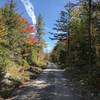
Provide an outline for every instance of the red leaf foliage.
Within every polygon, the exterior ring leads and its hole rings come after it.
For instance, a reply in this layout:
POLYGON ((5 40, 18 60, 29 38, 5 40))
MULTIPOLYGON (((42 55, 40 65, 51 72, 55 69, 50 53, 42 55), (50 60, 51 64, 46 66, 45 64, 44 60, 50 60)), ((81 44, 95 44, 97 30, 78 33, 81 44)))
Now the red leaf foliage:
POLYGON ((31 33, 36 32, 36 30, 34 26, 33 25, 29 25, 24 29, 23 28, 22 32, 27 33, 31 33))

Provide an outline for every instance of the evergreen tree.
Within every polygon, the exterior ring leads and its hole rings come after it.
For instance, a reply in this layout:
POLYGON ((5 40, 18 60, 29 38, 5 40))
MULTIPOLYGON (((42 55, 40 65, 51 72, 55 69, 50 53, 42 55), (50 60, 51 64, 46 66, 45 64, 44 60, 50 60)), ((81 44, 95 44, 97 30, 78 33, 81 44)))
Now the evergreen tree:
POLYGON ((39 40, 39 42, 37 46, 37 61, 38 63, 43 61, 44 59, 44 54, 43 50, 46 46, 46 44, 43 38, 44 34, 45 35, 43 27, 44 27, 43 19, 41 15, 39 15, 37 19, 37 32, 39 40))
MULTIPOLYGON (((57 21, 54 29, 57 30, 57 33, 51 33, 53 34, 55 38, 53 39, 57 39, 59 40, 52 53, 51 54, 52 61, 59 62, 63 65, 63 68, 66 68, 67 73, 69 73, 72 78, 76 78, 80 80, 83 80, 84 84, 88 86, 86 87, 90 87, 94 88, 96 86, 97 82, 96 78, 98 73, 98 67, 96 66, 100 65, 96 63, 100 60, 98 55, 99 54, 99 44, 100 44, 98 40, 100 40, 99 36, 99 28, 98 30, 99 22, 99 11, 98 13, 99 6, 96 6, 100 4, 96 1, 86 0, 81 0, 80 3, 76 4, 74 4, 70 3, 70 6, 69 6, 65 6, 65 10, 63 12, 60 17, 60 20, 57 21), (61 45, 60 44, 62 40, 63 40, 65 39, 64 43, 66 43, 66 45, 60 49, 61 45), (66 58, 66 60, 62 60, 62 58, 66 58), (61 34, 66 33, 63 35, 61 34), (65 49, 64 50, 64 51, 61 50, 65 49), (66 8, 66 7, 67 7, 67 11, 66 8), (58 38, 60 37, 61 39, 58 38), (98 35, 96 35, 97 33, 98 35), (97 45, 98 43, 98 47, 97 45), (96 53, 98 52, 98 54, 96 53), (65 56, 66 53, 66 57, 65 56)), ((62 13, 62 11, 60 12, 62 13)))

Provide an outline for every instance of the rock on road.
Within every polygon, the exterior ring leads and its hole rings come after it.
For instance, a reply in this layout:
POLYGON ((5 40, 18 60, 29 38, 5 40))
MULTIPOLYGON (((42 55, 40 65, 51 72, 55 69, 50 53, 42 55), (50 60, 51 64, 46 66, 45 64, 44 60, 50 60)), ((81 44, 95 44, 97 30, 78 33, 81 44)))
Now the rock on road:
POLYGON ((56 67, 58 66, 54 65, 56 64, 50 63, 48 64, 48 68, 44 70, 36 80, 34 80, 23 87, 19 89, 16 91, 15 92, 15 96, 10 100, 84 100, 86 99, 82 99, 82 97, 76 93, 75 93, 74 89, 70 86, 69 85, 69 80, 65 78, 64 74, 64 70, 62 70, 56 67))

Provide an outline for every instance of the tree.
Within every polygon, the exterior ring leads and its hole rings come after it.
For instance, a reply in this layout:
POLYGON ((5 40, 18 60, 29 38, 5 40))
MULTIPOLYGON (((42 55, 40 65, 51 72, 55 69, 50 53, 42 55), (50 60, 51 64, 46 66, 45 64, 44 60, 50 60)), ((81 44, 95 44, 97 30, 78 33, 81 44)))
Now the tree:
POLYGON ((42 16, 40 14, 37 19, 37 33, 39 40, 39 42, 37 46, 37 55, 38 53, 37 57, 37 61, 38 63, 43 61, 44 59, 44 55, 43 50, 46 46, 46 44, 43 38, 43 37, 45 34, 43 30, 44 25, 42 16))
POLYGON ((79 80, 83 80, 84 84, 89 88, 90 86, 93 90, 96 85, 96 79, 98 72, 98 67, 96 67, 100 64, 97 64, 98 60, 97 60, 99 56, 95 53, 99 50, 99 41, 97 43, 97 39, 98 40, 100 40, 99 35, 98 33, 99 33, 98 25, 100 25, 96 23, 99 23, 99 16, 98 12, 99 6, 96 5, 99 5, 97 1, 85 0, 81 0, 80 3, 72 5, 70 2, 71 5, 69 6, 65 6, 65 10, 63 11, 61 11, 60 20, 57 21, 54 29, 57 30, 57 33, 51 33, 53 34, 55 38, 53 39, 58 39, 57 45, 55 47, 51 55, 52 60, 54 59, 55 62, 60 62, 64 69, 65 67, 66 69, 66 73, 69 73, 70 76, 79 80), (63 42, 66 44, 66 45, 61 48, 63 49, 59 50, 59 49, 61 46, 61 41, 63 40, 67 40, 63 42), (61 58, 65 58, 66 59, 65 61, 61 58), (64 50, 64 51, 61 50, 65 49, 64 50), (65 56, 66 53, 66 58, 65 56), (97 33, 98 35, 96 35, 97 33), (98 48, 98 50, 96 49, 98 48), (68 17, 69 16, 71 17, 68 17))

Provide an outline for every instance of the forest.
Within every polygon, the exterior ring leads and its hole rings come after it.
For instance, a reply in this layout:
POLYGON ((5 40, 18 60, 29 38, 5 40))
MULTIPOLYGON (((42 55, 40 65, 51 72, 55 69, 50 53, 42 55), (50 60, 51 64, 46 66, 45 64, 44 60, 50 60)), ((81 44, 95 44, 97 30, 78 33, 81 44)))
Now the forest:
POLYGON ((66 76, 70 78, 71 78, 71 80, 75 82, 78 81, 80 82, 81 89, 82 89, 86 88, 87 92, 88 90, 94 95, 95 99, 91 98, 94 100, 97 100, 96 97, 100 91, 100 1, 98 0, 78 0, 78 2, 76 3, 69 2, 64 6, 64 10, 60 12, 60 16, 58 20, 57 19, 53 29, 57 32, 51 33, 49 34, 52 34, 52 37, 49 37, 53 40, 57 40, 58 41, 57 44, 53 50, 51 54, 50 60, 60 65, 62 69, 65 69, 66 71, 66 76))
POLYGON ((42 16, 40 15, 38 16, 37 21, 37 31, 38 37, 33 37, 30 33, 34 31, 34 29, 30 24, 21 14, 16 11, 16 5, 14 1, 15 0, 10 0, 10 3, 8 0, 3 8, 0 8, 0 96, 5 97, 9 96, 11 92, 11 91, 25 82, 29 81, 31 79, 35 78, 46 66, 46 62, 47 60, 45 54, 43 50, 46 46, 46 44, 43 38, 44 34, 45 34, 43 30, 43 25, 44 25, 42 16))
POLYGON ((66 78, 71 79, 69 80, 78 85, 75 87, 80 87, 80 90, 84 96, 90 96, 91 100, 99 100, 100 96, 100 0, 75 0, 78 2, 71 2, 66 3, 63 10, 59 12, 59 18, 56 20, 53 28, 54 32, 49 32, 50 35, 53 35, 49 38, 53 41, 57 41, 56 45, 53 49, 49 54, 45 53, 43 49, 47 47, 47 45, 44 39, 44 35, 46 34, 44 31, 44 22, 43 18, 41 14, 37 17, 37 36, 34 36, 30 33, 34 32, 35 28, 30 24, 30 22, 21 15, 16 9, 16 4, 14 0, 8 0, 4 6, 0 8, 0 96, 0 100, 2 100, 1 98, 9 98, 14 90, 24 84, 32 80, 37 78, 43 70, 47 68, 48 61, 60 66, 60 69, 64 69, 66 78))

